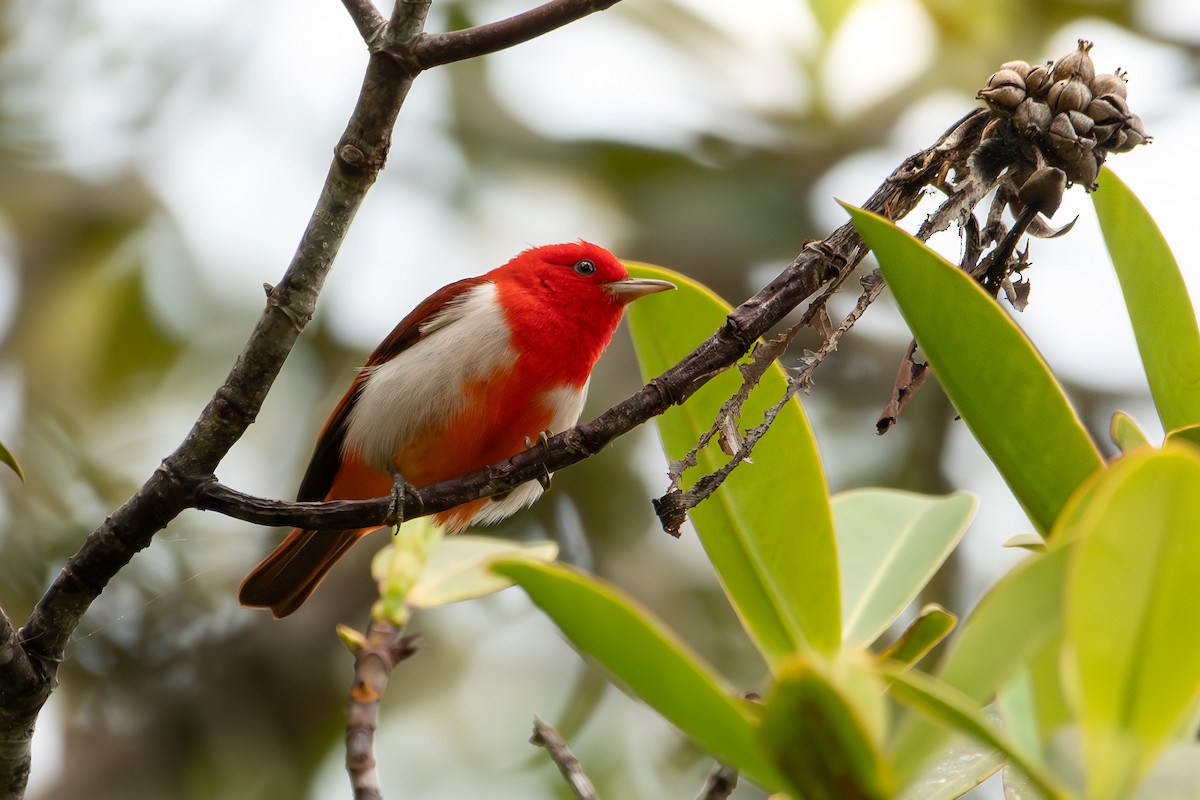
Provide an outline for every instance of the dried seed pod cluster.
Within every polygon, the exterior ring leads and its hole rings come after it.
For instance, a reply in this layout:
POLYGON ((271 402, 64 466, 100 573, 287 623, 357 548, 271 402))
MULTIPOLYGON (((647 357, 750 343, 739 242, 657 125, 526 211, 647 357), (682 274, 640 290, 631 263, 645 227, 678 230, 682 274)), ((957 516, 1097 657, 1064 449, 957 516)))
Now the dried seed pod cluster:
POLYGON ((1081 39, 1076 49, 1056 61, 1034 66, 1022 61, 1012 61, 1001 65, 977 96, 1002 117, 1010 121, 1012 131, 1035 146, 1042 157, 1033 159, 1035 169, 1045 164, 1062 169, 1070 180, 1093 189, 1101 165, 1110 152, 1125 152, 1150 141, 1140 118, 1129 110, 1125 73, 1097 74, 1090 53, 1092 43, 1081 39))

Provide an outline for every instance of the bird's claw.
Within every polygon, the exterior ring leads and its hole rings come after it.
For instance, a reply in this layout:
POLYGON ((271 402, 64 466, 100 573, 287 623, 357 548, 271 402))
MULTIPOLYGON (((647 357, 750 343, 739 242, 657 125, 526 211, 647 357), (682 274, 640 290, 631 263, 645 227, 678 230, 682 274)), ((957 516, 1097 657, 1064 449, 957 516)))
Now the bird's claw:
POLYGON ((395 472, 393 476, 393 482, 391 492, 392 506, 388 521, 394 528, 394 532, 398 531, 399 527, 405 520, 405 507, 409 498, 417 498, 414 487, 406 481, 401 473, 395 472))
MULTIPOLYGON (((545 453, 549 455, 549 439, 552 434, 550 430, 543 430, 538 434, 537 443, 541 445, 545 453)), ((535 478, 543 490, 548 490, 550 485, 551 478, 551 474, 547 468, 543 464, 543 474, 535 478)), ((535 446, 535 442, 526 436, 524 441, 527 449, 531 449, 535 446)))

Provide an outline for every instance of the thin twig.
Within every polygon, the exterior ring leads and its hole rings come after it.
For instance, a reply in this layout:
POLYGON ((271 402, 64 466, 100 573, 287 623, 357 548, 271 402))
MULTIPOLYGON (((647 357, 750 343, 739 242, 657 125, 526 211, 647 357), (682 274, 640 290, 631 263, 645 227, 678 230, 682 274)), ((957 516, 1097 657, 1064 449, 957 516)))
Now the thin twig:
POLYGON ((737 770, 718 762, 712 768, 707 778, 706 783, 696 800, 726 800, 737 786, 739 775, 737 770))
POLYGON ((346 767, 349 774, 355 800, 383 800, 374 751, 374 737, 378 724, 379 706, 395 666, 415 653, 415 636, 404 636, 401 629, 386 620, 373 620, 364 641, 352 648, 355 658, 354 678, 349 694, 346 724, 346 767))
MULTIPOLYGON (((712 495, 738 466, 749 459, 756 445, 773 425, 776 418, 798 393, 809 389, 814 371, 836 348, 842 337, 857 321, 883 290, 884 284, 877 273, 863 279, 864 289, 855 306, 825 340, 816 352, 806 352, 803 365, 789 377, 788 388, 777 402, 763 413, 762 422, 746 431, 740 442, 738 451, 720 468, 700 478, 686 492, 675 487, 653 502, 665 532, 678 537, 687 512, 712 495)), ((810 306, 809 312, 778 339, 783 342, 789 341, 808 322, 815 307, 810 306)), ((824 304, 824 297, 813 302, 824 304)))
POLYGON ((423 69, 471 58, 501 50, 525 42, 591 14, 614 6, 618 0, 552 0, 540 6, 506 19, 452 32, 424 35, 417 43, 412 54, 415 64, 423 69))
POLYGON ((583 770, 581 763, 573 754, 557 730, 535 716, 533 726, 533 734, 530 740, 532 744, 545 748, 565 779, 577 800, 598 800, 598 796, 592 783, 583 770))

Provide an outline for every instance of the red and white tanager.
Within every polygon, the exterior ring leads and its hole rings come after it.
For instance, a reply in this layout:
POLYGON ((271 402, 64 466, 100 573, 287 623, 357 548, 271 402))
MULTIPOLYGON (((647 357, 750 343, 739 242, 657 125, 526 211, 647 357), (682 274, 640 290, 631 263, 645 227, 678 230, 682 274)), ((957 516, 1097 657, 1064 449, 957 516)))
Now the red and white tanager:
MULTIPOLYGON (((437 291, 407 315, 373 353, 323 427, 298 492, 299 501, 372 498, 390 494, 396 474, 417 488, 479 469, 520 452, 544 432, 558 433, 576 424, 582 410, 591 370, 616 330, 626 304, 644 295, 674 288, 669 282, 631 278, 623 264, 609 251, 587 242, 534 247, 482 276, 460 280, 437 291)), ((372 528, 337 531, 295 530, 244 579, 238 595, 242 605, 270 608, 275 618, 291 614, 305 601, 339 557, 372 528)), ((436 521, 455 533, 473 523, 494 523, 533 502, 543 491, 539 483, 531 480, 503 496, 472 501, 436 515, 436 521)))

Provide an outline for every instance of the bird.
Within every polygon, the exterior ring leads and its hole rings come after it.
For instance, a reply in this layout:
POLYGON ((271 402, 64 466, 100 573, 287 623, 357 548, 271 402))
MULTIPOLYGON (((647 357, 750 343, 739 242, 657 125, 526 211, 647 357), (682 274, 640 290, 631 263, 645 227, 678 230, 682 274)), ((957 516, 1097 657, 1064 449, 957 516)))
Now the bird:
MULTIPOLYGON (((573 427, 582 412, 592 369, 611 339, 629 301, 676 287, 665 280, 631 278, 626 267, 607 249, 585 241, 533 247, 483 275, 462 279, 443 287, 415 307, 373 351, 321 429, 296 497, 300 501, 365 499, 389 495, 396 479, 418 488, 467 473, 515 455, 543 437, 573 427)), ((329 531, 295 529, 242 581, 238 596, 242 606, 268 608, 277 619, 294 613, 316 588, 336 561, 374 527, 329 531)), ((504 495, 473 500, 437 514, 434 520, 452 534, 470 525, 495 523, 537 500, 545 487, 531 480, 504 495)))

